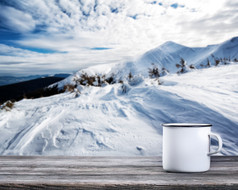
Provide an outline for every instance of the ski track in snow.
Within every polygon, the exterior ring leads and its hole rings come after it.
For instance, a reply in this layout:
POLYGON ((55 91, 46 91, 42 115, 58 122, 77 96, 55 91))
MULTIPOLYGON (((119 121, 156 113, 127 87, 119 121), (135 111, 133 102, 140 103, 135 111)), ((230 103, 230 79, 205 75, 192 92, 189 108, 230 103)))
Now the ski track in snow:
MULTIPOLYGON (((128 149, 132 149, 132 155, 141 154, 141 151, 138 151, 136 147, 129 147, 134 138, 139 143, 146 130, 146 126, 134 134, 133 130, 137 130, 133 123, 137 126, 144 122, 137 119, 133 109, 123 104, 127 104, 123 101, 114 101, 96 100, 92 99, 85 102, 84 100, 78 102, 77 99, 74 99, 72 94, 67 93, 62 95, 58 95, 53 97, 30 100, 24 100, 19 102, 16 109, 13 111, 20 112, 24 111, 25 118, 18 118, 21 119, 25 119, 24 126, 19 126, 17 132, 9 133, 11 134, 5 137, 5 143, 2 143, 2 148, 1 152, 3 155, 10 154, 18 154, 22 155, 35 154, 58 154, 83 155, 100 153, 101 152, 109 155, 113 152, 120 155, 125 155, 128 153, 128 149), (50 101, 57 98, 57 103, 50 101), (121 151, 116 149, 125 146, 121 151), (129 122, 132 117, 133 122, 134 123, 129 122), (29 103, 33 106, 28 107, 29 103)), ((6 121, 2 128, 7 128, 8 121, 6 121)), ((152 128, 148 133, 155 133, 152 128)))
MULTIPOLYGON (((0 109, 0 155, 59 155, 120 156, 161 156, 162 150, 162 123, 180 122, 185 123, 209 123, 213 124, 212 131, 220 134, 224 142, 222 154, 227 155, 238 155, 238 65, 233 60, 238 57, 238 36, 219 44, 201 48, 190 48, 172 42, 168 42, 148 52, 131 62, 117 64, 93 66, 80 71, 58 83, 59 88, 67 84, 74 84, 73 78, 81 75, 83 71, 90 75, 104 74, 108 77, 113 75, 117 80, 122 79, 125 83, 128 92, 122 93, 121 84, 108 85, 104 87, 79 87, 81 94, 76 99, 74 93, 65 93, 53 96, 31 100, 23 100, 15 103, 14 108, 8 112, 0 109), (187 63, 195 65, 199 70, 192 71, 186 68, 189 72, 181 75, 169 74, 160 78, 163 84, 159 86, 155 79, 148 79, 148 69, 153 67, 152 62, 161 70, 163 66, 173 74, 178 71, 175 64, 180 62, 181 57, 185 59, 187 63), (215 59, 229 58, 232 64, 215 67, 215 59), (202 69, 201 64, 206 65, 208 59, 211 63, 212 68, 202 69), (127 76, 130 71, 133 76, 133 82, 129 82, 127 76)), ((213 140, 212 145, 217 144, 213 140)))

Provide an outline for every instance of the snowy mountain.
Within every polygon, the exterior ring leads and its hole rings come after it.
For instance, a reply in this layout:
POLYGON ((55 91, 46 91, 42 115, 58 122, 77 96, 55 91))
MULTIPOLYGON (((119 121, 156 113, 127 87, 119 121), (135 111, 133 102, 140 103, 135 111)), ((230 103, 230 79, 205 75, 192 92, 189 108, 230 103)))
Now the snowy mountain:
POLYGON ((71 74, 67 74, 61 73, 63 74, 47 75, 34 75, 22 77, 6 76, 0 76, 0 86, 9 85, 9 84, 13 84, 17 83, 31 80, 39 78, 50 77, 50 76, 54 77, 65 78, 69 76, 71 74))
POLYGON ((90 67, 86 69, 82 70, 74 75, 80 76, 81 72, 84 71, 90 75, 94 75, 99 73, 103 73, 109 76, 113 74, 118 80, 125 77, 130 72, 134 75, 141 75, 144 77, 148 77, 148 68, 153 67, 152 63, 160 69, 165 68, 171 73, 175 73, 179 70, 176 68, 176 64, 178 64, 182 57, 187 63, 187 65, 193 65, 200 70, 202 68, 201 64, 205 66, 208 59, 212 65, 216 65, 215 60, 220 60, 225 58, 230 60, 231 62, 238 58, 238 37, 235 37, 220 44, 214 45, 209 45, 206 47, 202 47, 196 48, 192 47, 188 47, 169 41, 149 51, 138 57, 136 57, 134 61, 118 64, 115 66, 111 65, 105 66, 98 66, 90 67))
POLYGON ((238 57, 238 37, 235 37, 218 45, 210 45, 206 47, 200 48, 192 48, 188 47, 172 42, 167 42, 160 46, 147 52, 143 55, 137 60, 135 62, 136 67, 139 65, 140 72, 146 73, 146 72, 151 65, 151 63, 157 64, 159 68, 165 68, 169 70, 169 71, 173 73, 177 71, 175 64, 179 62, 182 57, 189 65, 191 64, 196 66, 197 68, 201 68, 200 64, 206 64, 208 58, 212 65, 215 64, 213 56, 218 59, 223 58, 229 58, 233 60, 238 57))
POLYGON ((130 156, 143 155, 147 156, 162 155, 162 123, 178 122, 209 123, 213 124, 212 131, 219 133, 223 139, 224 143, 222 154, 229 155, 238 155, 238 149, 238 101, 238 63, 233 59, 238 58, 238 38, 233 38, 223 43, 202 48, 190 48, 172 42, 168 42, 148 52, 131 62, 112 65, 101 65, 91 67, 81 70, 57 84, 60 89, 73 84, 73 89, 69 89, 64 93, 49 97, 44 97, 37 99, 25 99, 15 103, 10 111, 0 110, 0 155, 6 155, 113 155, 130 156), (148 68, 152 67, 152 63, 160 69, 164 67, 171 72, 159 79, 162 84, 158 86, 158 79, 149 77, 148 68), (178 75, 176 73, 178 69, 175 65, 182 58, 189 64, 193 64, 200 69, 178 75), (230 58, 229 64, 215 66, 208 68, 200 68, 200 64, 206 63, 208 57, 214 65, 211 59, 230 58), (87 79, 82 81, 82 76, 87 79))

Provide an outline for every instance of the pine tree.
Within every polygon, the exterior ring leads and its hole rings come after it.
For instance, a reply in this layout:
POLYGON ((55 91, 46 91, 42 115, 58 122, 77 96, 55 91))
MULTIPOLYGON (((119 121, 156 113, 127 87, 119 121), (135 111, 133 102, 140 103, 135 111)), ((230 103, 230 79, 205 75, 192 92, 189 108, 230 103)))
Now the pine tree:
POLYGON ((160 73, 158 67, 153 64, 151 65, 154 65, 152 69, 150 67, 149 70, 149 77, 152 78, 159 78, 160 77, 160 73))
POLYGON ((131 81, 133 77, 132 73, 131 72, 128 74, 128 78, 130 82, 131 81))
POLYGON ((218 66, 220 64, 220 60, 219 59, 215 59, 215 66, 218 66))
POLYGON ((181 63, 177 64, 176 65, 177 68, 182 68, 176 73, 180 74, 178 73, 184 73, 186 70, 186 61, 182 58, 181 57, 180 62, 181 63))
POLYGON ((207 59, 207 62, 206 67, 211 67, 211 64, 209 59, 207 59))

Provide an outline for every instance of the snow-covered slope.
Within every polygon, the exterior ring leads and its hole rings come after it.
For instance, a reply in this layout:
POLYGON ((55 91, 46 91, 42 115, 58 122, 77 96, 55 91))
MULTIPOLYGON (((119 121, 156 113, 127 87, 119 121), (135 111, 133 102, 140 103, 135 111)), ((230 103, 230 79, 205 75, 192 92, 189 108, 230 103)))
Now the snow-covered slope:
POLYGON ((162 149, 162 123, 179 122, 213 123, 212 131, 219 133, 222 137, 224 142, 222 154, 231 155, 238 154, 238 82, 238 64, 234 62, 227 65, 196 70, 181 75, 171 74, 161 77, 162 85, 158 85, 158 80, 148 78, 148 68, 152 61, 162 67, 169 67, 182 56, 186 60, 201 60, 195 64, 200 64, 202 59, 206 60, 211 52, 216 56, 230 56, 231 59, 238 58, 237 52, 237 38, 232 39, 219 45, 209 46, 205 48, 190 48, 169 42, 145 54, 134 62, 111 65, 103 65, 91 67, 80 71, 59 83, 59 88, 67 84, 75 84, 75 79, 85 72, 89 75, 99 75, 113 76, 118 80, 123 80, 123 84, 117 83, 100 87, 78 85, 80 95, 75 98, 75 93, 68 92, 49 97, 31 100, 27 99, 15 103, 14 108, 10 111, 0 110, 0 155, 7 155, 113 155, 129 156, 142 155, 150 156, 155 155, 161 155, 162 149), (133 73, 133 78, 129 81, 128 76, 129 71, 133 73))
POLYGON ((202 48, 192 48, 188 47, 172 42, 167 42, 160 46, 147 52, 135 61, 135 67, 137 67, 141 73, 147 74, 148 69, 152 63, 157 64, 160 69, 164 67, 164 68, 168 69, 171 73, 175 73, 178 70, 175 65, 180 62, 181 57, 188 62, 186 63, 190 65, 192 64, 199 68, 200 68, 200 64, 206 64, 208 58, 212 65, 215 65, 213 56, 218 59, 223 58, 229 58, 232 60, 238 57, 238 37, 236 37, 217 45, 210 45, 206 47, 202 48))
POLYGON ((11 154, 42 155, 161 155, 162 128, 160 124, 168 122, 189 122, 210 123, 214 124, 212 130, 219 133, 224 140, 223 154, 238 154, 238 118, 237 120, 238 107, 237 103, 238 97, 238 74, 238 65, 229 65, 213 68, 199 70, 179 76, 175 74, 163 77, 163 85, 158 85, 153 79, 146 79, 141 83, 135 86, 130 86, 128 92, 124 94, 121 93, 121 84, 108 85, 104 87, 84 87, 79 97, 75 98, 73 93, 66 93, 57 95, 50 97, 31 100, 23 100, 16 103, 14 108, 10 112, 0 111, 0 128, 1 134, 0 145, 1 143, 0 151, 2 155, 11 154))
POLYGON ((140 56, 135 58, 134 61, 107 66, 97 66, 91 67, 80 71, 75 74, 79 76, 83 70, 89 74, 105 73, 109 76, 114 74, 117 79, 123 79, 130 72, 134 75, 140 75, 144 77, 148 77, 148 69, 153 67, 152 63, 160 69, 165 68, 171 73, 175 73, 179 70, 176 68, 176 64, 180 63, 182 57, 187 63, 187 65, 194 65, 196 68, 201 69, 201 64, 206 65, 208 60, 210 61, 211 65, 215 65, 215 59, 221 59, 226 58, 231 60, 232 62, 235 58, 238 59, 238 37, 234 37, 229 40, 217 45, 209 45, 206 47, 198 47, 200 48, 192 47, 188 47, 169 41, 161 45, 156 48, 149 51, 140 56))

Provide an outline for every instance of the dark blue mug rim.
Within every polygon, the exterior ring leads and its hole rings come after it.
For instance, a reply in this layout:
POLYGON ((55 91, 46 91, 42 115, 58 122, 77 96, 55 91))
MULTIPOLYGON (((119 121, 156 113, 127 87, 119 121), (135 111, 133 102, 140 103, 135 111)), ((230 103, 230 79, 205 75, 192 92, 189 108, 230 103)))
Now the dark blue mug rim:
POLYGON ((210 127, 213 125, 211 124, 196 123, 165 123, 161 125, 164 127, 210 127))

